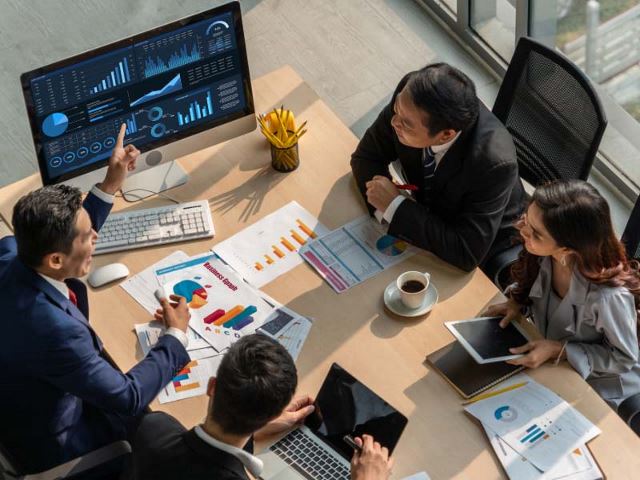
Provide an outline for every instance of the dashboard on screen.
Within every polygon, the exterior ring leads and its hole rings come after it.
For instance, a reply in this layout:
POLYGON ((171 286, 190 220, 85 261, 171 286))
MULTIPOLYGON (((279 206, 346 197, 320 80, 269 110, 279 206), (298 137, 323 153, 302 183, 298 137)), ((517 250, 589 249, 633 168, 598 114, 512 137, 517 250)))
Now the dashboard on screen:
POLYGON ((148 151, 253 113, 253 102, 239 4, 234 2, 23 74, 21 80, 40 168, 44 184, 55 183, 104 166, 107 162, 122 124, 126 124, 125 144, 132 143, 143 152, 148 151))

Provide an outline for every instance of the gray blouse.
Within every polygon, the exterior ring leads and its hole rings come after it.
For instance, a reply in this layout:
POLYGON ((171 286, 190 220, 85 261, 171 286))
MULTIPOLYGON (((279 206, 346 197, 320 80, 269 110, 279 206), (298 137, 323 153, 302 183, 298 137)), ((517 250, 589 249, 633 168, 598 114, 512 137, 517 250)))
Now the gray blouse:
POLYGON ((640 392, 640 369, 636 311, 632 294, 625 287, 609 287, 591 283, 574 269, 568 293, 563 299, 556 298, 557 306, 552 299, 552 261, 550 257, 541 259, 540 270, 528 296, 532 302, 530 311, 532 319, 545 338, 562 342, 567 341, 566 351, 568 362, 603 398, 611 406, 615 408, 626 398, 640 392))

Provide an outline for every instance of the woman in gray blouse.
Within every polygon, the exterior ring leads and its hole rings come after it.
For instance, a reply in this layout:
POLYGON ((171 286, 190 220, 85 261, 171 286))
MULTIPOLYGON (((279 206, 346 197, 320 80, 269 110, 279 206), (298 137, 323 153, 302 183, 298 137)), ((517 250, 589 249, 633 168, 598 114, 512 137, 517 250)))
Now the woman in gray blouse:
POLYGON ((529 206, 518 225, 524 248, 512 270, 515 283, 508 289, 508 302, 488 308, 487 315, 504 315, 501 325, 505 326, 524 309, 533 320, 545 339, 530 342, 511 351, 525 356, 509 362, 535 368, 547 361, 566 358, 575 370, 615 409, 630 396, 640 393, 640 369, 637 330, 640 295, 640 277, 637 263, 628 260, 623 246, 614 233, 607 203, 594 187, 583 181, 561 181, 536 188, 529 206))

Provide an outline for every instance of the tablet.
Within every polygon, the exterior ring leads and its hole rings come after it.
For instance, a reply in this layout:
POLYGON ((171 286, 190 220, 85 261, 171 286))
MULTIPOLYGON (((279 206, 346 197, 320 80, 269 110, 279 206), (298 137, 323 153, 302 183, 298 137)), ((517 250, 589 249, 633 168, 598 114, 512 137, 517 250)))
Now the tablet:
POLYGON ((504 361, 522 357, 522 354, 513 355, 508 349, 521 346, 529 341, 527 337, 517 324, 512 322, 505 328, 501 328, 499 324, 503 317, 481 317, 465 320, 445 322, 445 325, 478 364, 504 361))

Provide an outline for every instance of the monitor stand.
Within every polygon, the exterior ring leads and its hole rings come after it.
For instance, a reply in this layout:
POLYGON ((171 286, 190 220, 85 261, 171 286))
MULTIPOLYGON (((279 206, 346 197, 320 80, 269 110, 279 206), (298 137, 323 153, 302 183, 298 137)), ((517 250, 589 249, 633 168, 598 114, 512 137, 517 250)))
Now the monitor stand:
POLYGON ((128 201, 133 201, 140 200, 186 183, 189 177, 185 170, 175 161, 166 162, 152 168, 133 174, 126 179, 122 187, 123 198, 128 201))

